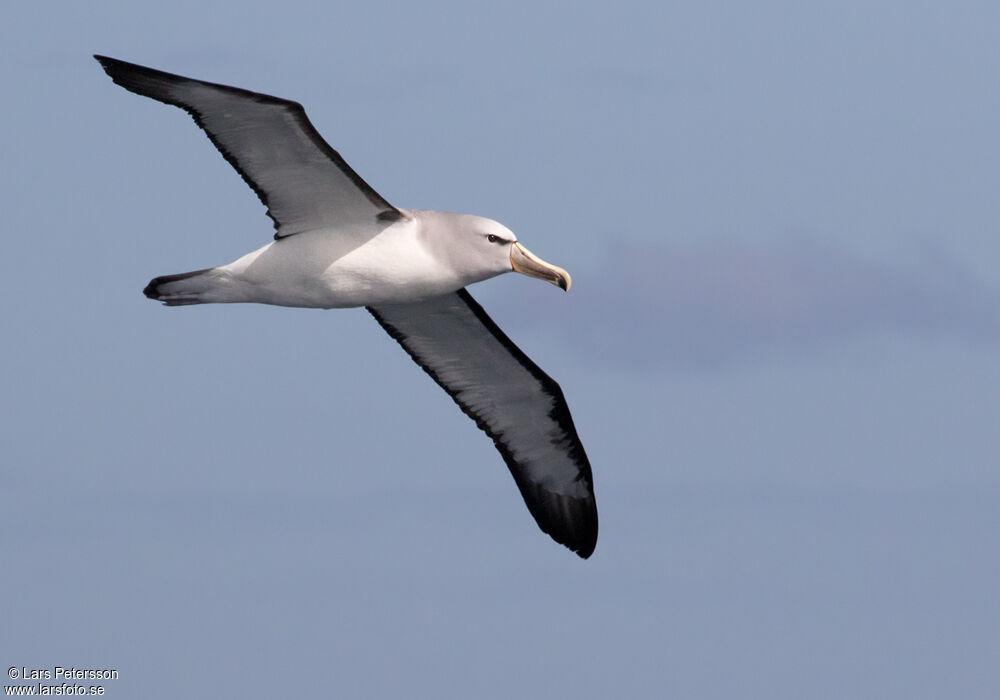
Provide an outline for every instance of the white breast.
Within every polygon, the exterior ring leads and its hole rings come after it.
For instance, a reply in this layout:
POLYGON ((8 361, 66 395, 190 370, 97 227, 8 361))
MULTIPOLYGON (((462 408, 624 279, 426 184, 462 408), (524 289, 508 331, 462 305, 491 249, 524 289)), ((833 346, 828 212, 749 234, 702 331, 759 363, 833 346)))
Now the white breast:
POLYGON ((419 220, 410 219, 396 222, 371 238, 369 232, 319 231, 298 234, 273 242, 219 269, 225 275, 228 301, 254 302, 299 307, 338 308, 411 302, 457 290, 465 283, 457 274, 429 252, 419 236, 419 220))

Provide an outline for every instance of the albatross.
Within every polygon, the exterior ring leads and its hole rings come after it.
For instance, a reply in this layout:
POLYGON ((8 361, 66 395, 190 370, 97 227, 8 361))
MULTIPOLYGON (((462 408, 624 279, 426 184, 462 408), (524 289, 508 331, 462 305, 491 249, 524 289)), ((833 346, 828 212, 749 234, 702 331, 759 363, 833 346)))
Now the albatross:
POLYGON ((472 215, 395 207, 369 186, 319 134, 299 103, 234 87, 197 80, 98 55, 97 59, 114 82, 130 91, 184 109, 261 200, 275 227, 274 240, 226 265, 154 278, 143 291, 146 296, 170 306, 244 302, 315 308, 365 307, 382 327, 494 442, 540 529, 585 559, 596 547, 598 523, 591 468, 560 386, 511 341, 467 291, 466 286, 512 271, 549 282, 568 292, 572 279, 566 271, 532 254, 507 227, 490 219, 472 215))

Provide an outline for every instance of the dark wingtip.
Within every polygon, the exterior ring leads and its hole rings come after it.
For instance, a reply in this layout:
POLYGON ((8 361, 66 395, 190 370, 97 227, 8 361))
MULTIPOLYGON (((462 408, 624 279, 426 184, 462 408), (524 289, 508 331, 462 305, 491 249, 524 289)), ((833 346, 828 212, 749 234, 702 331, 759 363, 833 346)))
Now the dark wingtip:
POLYGON ((105 56, 94 53, 93 58, 99 62, 107 74, 111 75, 114 65, 124 63, 124 62, 105 56))
POLYGON ((156 300, 159 300, 159 295, 157 291, 157 287, 161 279, 160 277, 152 279, 143 290, 143 294, 148 298, 156 300))
POLYGON ((586 560, 592 555, 596 548, 597 541, 596 532, 591 535, 589 534, 580 540, 568 542, 560 542, 562 544, 575 553, 582 559, 586 560))
POLYGON ((550 536, 553 540, 569 549, 585 560, 595 552, 599 530, 596 502, 592 494, 584 498, 575 498, 549 491, 543 487, 514 476, 528 508, 541 530, 550 536))
POLYGON ((587 559, 595 552, 598 536, 598 529, 596 509, 592 501, 588 503, 580 503, 580 510, 571 530, 559 532, 557 537, 551 532, 547 533, 556 540, 574 552, 583 559, 587 559))

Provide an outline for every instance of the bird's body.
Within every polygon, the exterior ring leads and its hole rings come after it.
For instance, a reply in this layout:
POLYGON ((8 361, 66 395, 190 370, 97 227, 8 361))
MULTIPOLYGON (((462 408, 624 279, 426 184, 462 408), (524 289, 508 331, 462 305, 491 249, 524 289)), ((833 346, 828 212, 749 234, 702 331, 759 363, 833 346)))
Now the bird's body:
POLYGON ((584 558, 589 556, 597 543, 597 517, 591 469, 559 385, 521 352, 465 290, 466 286, 513 270, 570 289, 569 273, 532 255, 502 223, 473 215, 395 208, 373 189, 319 135, 298 103, 246 90, 196 80, 105 57, 96 57, 113 80, 130 91, 179 107, 190 113, 221 153, 260 197, 276 227, 275 240, 223 266, 154 278, 143 293, 170 306, 243 302, 314 308, 366 307, 382 326, 494 441, 540 528, 584 558))
MULTIPOLYGON (((504 236, 504 240, 516 240, 513 233, 493 220, 450 212, 403 210, 395 221, 379 222, 376 233, 363 226, 347 226, 309 231, 276 240, 228 264, 153 285, 149 295, 172 305, 199 303, 231 303, 246 302, 310 308, 343 308, 414 302, 455 291, 470 284, 510 271, 509 254, 478 258, 448 250, 447 240, 453 232, 504 236)), ((472 241, 476 248, 490 249, 490 242, 472 241)))

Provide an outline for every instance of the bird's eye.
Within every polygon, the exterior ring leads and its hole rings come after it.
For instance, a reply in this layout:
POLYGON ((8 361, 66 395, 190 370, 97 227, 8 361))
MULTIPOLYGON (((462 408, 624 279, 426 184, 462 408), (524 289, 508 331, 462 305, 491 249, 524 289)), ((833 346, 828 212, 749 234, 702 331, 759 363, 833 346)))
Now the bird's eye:
POLYGON ((491 243, 497 243, 502 242, 502 239, 501 239, 497 236, 493 234, 489 234, 486 239, 491 243))

